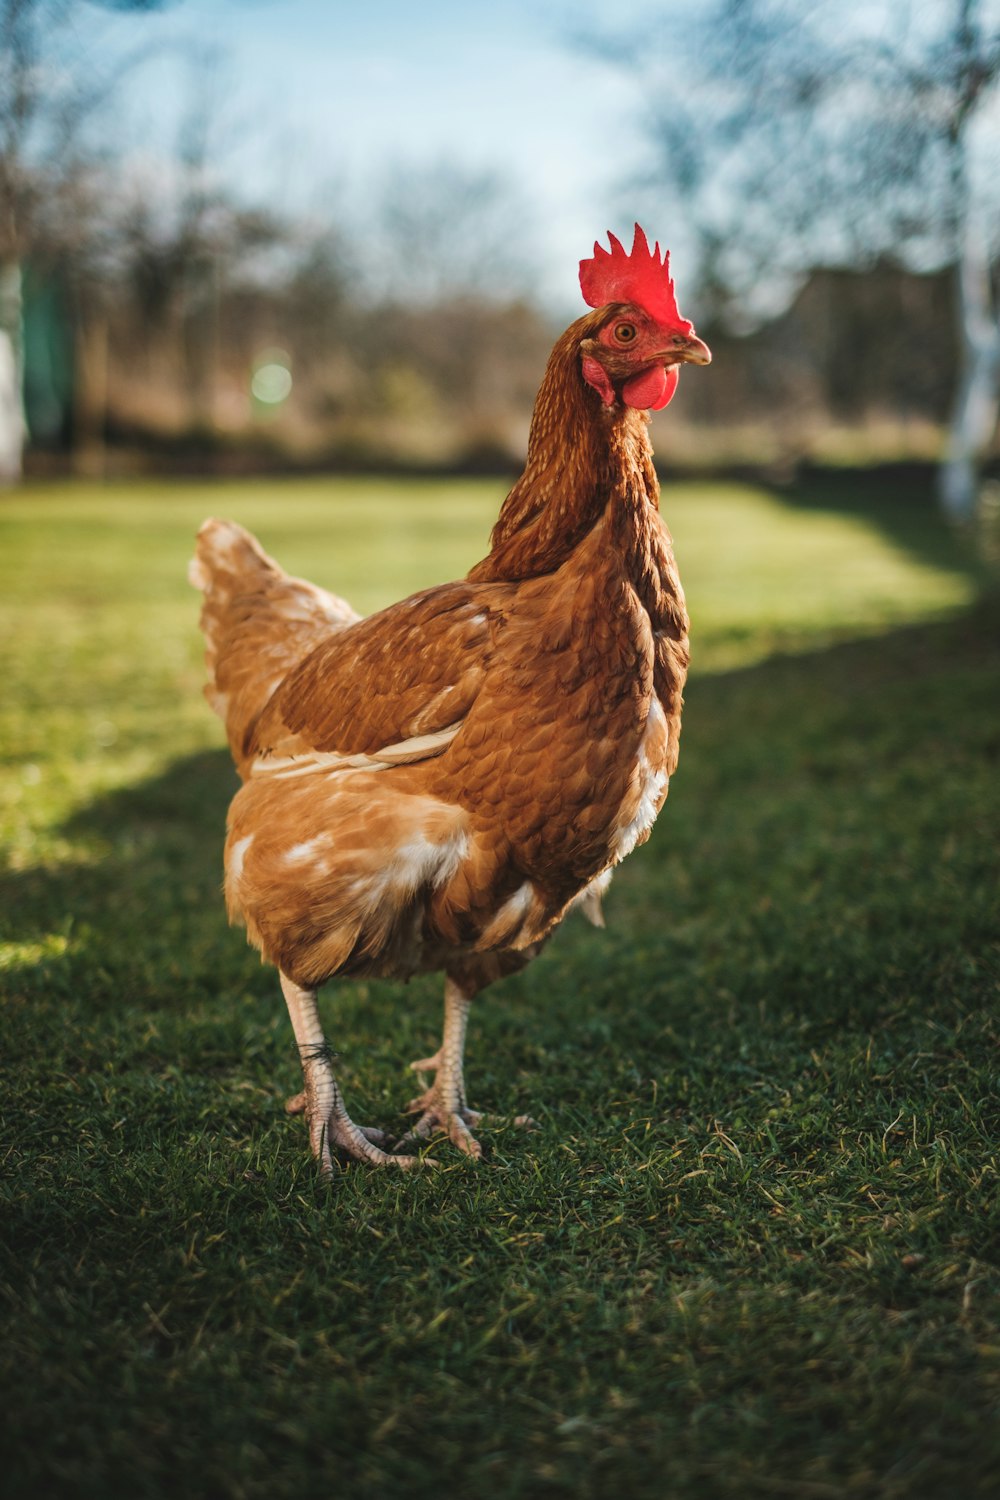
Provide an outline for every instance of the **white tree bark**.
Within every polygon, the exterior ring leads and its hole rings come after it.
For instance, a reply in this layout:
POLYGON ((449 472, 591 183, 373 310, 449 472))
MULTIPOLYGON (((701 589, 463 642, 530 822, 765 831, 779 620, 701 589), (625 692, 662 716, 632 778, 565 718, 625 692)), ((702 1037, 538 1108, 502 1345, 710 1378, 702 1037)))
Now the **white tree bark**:
POLYGON ((973 128, 985 87, 995 81, 1000 59, 989 50, 984 60, 980 0, 957 0, 954 16, 954 45, 961 65, 947 130, 953 198, 956 258, 956 320, 960 343, 959 375, 944 458, 939 473, 939 497, 945 513, 953 522, 969 525, 976 519, 981 469, 996 430, 1000 379, 1000 331, 991 280, 990 247, 982 210, 982 186, 973 177, 973 128))
POLYGON ((979 469, 991 446, 1000 410, 1000 331, 993 302, 987 241, 976 212, 968 214, 962 228, 957 271, 957 321, 961 340, 959 382, 954 401, 946 449, 939 476, 939 497, 948 516, 959 524, 973 521, 977 509, 979 469))
POLYGON ((0 267, 0 483, 14 483, 21 478, 26 428, 23 401, 22 312, 21 267, 16 262, 0 267))

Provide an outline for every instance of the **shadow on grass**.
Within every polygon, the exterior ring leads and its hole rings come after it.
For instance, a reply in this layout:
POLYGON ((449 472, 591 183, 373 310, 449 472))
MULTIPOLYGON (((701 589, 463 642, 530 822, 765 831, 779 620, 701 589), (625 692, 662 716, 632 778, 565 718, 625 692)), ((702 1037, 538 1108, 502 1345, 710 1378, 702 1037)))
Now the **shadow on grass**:
POLYGON ((806 469, 790 483, 763 482, 770 496, 794 511, 824 513, 854 518, 877 528, 889 542, 924 565, 963 574, 981 588, 996 584, 995 571, 983 556, 972 533, 951 527, 944 519, 936 492, 936 470, 928 465, 899 463, 855 468, 806 469))

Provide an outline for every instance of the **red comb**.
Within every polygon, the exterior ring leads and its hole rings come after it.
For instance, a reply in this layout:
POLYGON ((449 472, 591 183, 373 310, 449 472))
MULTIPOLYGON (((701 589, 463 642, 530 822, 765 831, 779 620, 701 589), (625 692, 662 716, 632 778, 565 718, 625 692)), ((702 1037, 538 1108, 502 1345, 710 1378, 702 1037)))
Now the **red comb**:
POLYGON ((632 251, 627 253, 619 240, 609 231, 610 252, 595 241, 593 258, 580 262, 580 284, 585 301, 593 308, 613 302, 625 302, 639 306, 658 322, 691 331, 692 325, 679 314, 674 294, 674 285, 669 273, 669 251, 661 254, 658 241, 651 252, 644 230, 636 223, 632 251))

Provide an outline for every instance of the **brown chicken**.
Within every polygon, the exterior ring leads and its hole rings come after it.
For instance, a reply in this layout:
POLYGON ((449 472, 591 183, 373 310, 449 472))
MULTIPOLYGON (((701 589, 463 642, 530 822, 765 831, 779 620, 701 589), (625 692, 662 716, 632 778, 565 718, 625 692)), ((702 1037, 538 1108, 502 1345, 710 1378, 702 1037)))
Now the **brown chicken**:
POLYGON ((445 1026, 440 1050, 411 1067, 435 1074, 431 1087, 408 1107, 418 1118, 399 1148, 443 1131, 467 1154, 479 1156, 478 1114, 466 1106, 462 1058, 470 1002, 486 985, 526 964, 576 903, 600 923, 600 897, 615 865, 648 836, 676 765, 689 624, 668 533, 660 517, 646 410, 668 404, 681 362, 708 364, 711 354, 677 310, 667 258, 637 228, 631 253, 614 238, 580 266, 581 288, 591 309, 556 342, 535 404, 526 468, 501 507, 488 556, 462 581, 435 587, 362 620, 344 601, 287 574, 236 524, 211 519, 201 528, 191 581, 203 591, 210 703, 223 720, 243 784, 231 805, 225 854, 225 894, 230 917, 278 970, 303 1067, 305 1089, 287 1107, 307 1115, 312 1149, 325 1173, 338 1155, 407 1168, 426 1158, 389 1150, 383 1133, 352 1122, 337 1083, 317 1009, 317 990, 334 975, 408 976, 417 971, 445 971, 445 1026))

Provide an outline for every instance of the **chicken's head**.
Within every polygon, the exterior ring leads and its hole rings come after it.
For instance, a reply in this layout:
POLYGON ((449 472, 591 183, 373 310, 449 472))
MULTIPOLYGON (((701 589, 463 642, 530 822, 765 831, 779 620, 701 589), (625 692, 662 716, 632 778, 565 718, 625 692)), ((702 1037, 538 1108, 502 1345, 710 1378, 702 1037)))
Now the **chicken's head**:
POLYGON ((644 231, 636 223, 632 251, 627 253, 619 240, 609 232, 610 252, 595 242, 593 258, 580 262, 580 287, 588 304, 606 314, 595 336, 585 339, 581 345, 583 378, 609 407, 617 402, 638 409, 663 409, 675 393, 680 363, 709 364, 712 358, 708 347, 696 336, 692 324, 679 314, 669 273, 669 252, 661 254, 658 242, 651 252, 644 231))

